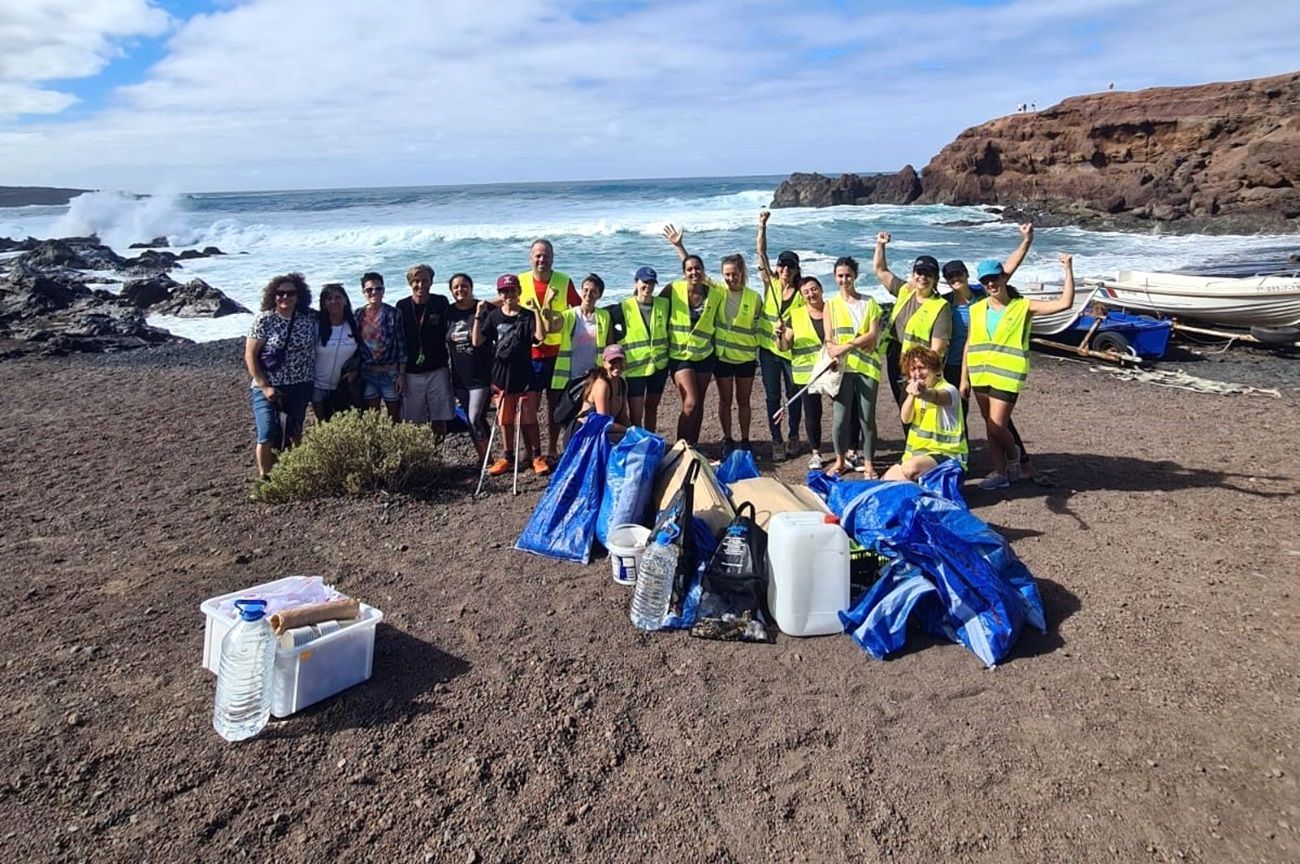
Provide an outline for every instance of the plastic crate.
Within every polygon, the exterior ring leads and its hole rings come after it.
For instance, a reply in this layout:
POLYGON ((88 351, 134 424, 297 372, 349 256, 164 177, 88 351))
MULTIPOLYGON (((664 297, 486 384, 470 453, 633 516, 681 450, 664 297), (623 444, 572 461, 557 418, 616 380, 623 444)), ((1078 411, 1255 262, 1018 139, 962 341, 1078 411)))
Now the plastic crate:
MULTIPOLYGON (((383 616, 380 610, 361 602, 358 621, 300 647, 292 648, 277 647, 273 679, 272 716, 283 718, 371 677, 376 628, 383 616)), ((262 592, 277 586, 286 580, 275 581, 206 600, 199 607, 206 619, 202 667, 215 674, 218 668, 222 640, 236 619, 219 615, 220 604, 228 599, 255 598, 262 592)))

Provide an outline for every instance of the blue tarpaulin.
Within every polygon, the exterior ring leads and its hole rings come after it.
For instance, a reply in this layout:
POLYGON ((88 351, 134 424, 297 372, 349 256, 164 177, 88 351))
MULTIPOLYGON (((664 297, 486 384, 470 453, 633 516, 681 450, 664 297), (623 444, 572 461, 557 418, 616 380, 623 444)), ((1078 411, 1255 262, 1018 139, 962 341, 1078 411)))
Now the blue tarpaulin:
POLYGON ((612 420, 608 415, 592 414, 578 427, 565 449, 552 477, 514 548, 547 557, 588 563, 591 559, 597 517, 600 509, 610 448, 605 429, 612 420))
POLYGON ((761 476, 751 451, 744 449, 738 448, 733 450, 715 472, 716 477, 724 492, 729 493, 731 484, 740 480, 756 478, 761 476))
POLYGON ((1007 657, 1026 623, 1045 633, 1046 623, 1035 580, 1004 538, 967 509, 953 480, 952 470, 937 473, 955 463, 945 463, 923 477, 936 492, 908 482, 810 480, 810 486, 826 497, 829 508, 840 516, 842 525, 857 542, 888 559, 878 582, 840 617, 848 634, 877 660, 900 649, 905 642, 908 619, 915 613, 930 634, 962 643, 990 667, 1007 657), (943 496, 955 492, 956 502, 943 496))

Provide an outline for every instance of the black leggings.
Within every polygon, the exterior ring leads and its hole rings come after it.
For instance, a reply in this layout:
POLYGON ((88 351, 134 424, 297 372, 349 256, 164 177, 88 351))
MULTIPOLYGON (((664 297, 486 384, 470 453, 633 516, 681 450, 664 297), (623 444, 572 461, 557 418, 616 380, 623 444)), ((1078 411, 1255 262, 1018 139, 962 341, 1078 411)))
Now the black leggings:
MULTIPOLYGON (((1012 418, 1008 417, 1008 430, 1020 452, 1020 460, 1027 463, 1030 459, 1024 444, 1012 418)), ((944 365, 944 379, 960 390, 961 378, 961 364, 944 365)), ((963 426, 963 433, 968 439, 969 421, 968 407, 969 403, 969 397, 962 397, 961 403, 964 421, 963 426)))
POLYGON ((822 434, 823 398, 821 394, 805 393, 802 398, 803 412, 803 421, 806 437, 813 451, 819 451, 822 446, 822 434))

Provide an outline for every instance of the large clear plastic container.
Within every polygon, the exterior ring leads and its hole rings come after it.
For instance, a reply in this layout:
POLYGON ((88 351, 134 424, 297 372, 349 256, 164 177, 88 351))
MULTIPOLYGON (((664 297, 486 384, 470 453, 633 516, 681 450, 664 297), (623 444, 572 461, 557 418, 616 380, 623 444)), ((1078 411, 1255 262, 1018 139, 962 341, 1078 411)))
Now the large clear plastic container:
POLYGON ((777 513, 769 523, 767 555, 769 608, 780 630, 790 636, 815 636, 844 632, 838 613, 848 608, 850 595, 850 540, 834 515, 812 511, 777 513))
POLYGON ((228 741, 240 741, 256 736, 267 724, 271 709, 272 685, 276 648, 276 639, 264 614, 265 602, 257 599, 242 599, 236 602, 240 617, 222 638, 217 684, 214 702, 213 725, 218 734, 228 741))

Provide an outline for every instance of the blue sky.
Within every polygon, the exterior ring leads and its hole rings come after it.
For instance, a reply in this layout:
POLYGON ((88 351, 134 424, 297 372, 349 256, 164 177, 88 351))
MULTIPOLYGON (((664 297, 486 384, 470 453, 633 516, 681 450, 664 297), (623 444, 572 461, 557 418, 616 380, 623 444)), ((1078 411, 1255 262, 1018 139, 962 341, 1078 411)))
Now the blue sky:
POLYGON ((0 9, 0 183, 79 186, 150 191, 428 184, 591 178, 717 175, 918 168, 963 129, 1034 101, 1041 109, 1079 93, 1198 83, 1284 73, 1300 66, 1300 3, 1143 0, 923 0, 904 4, 818 0, 488 0, 21 0, 0 9))

